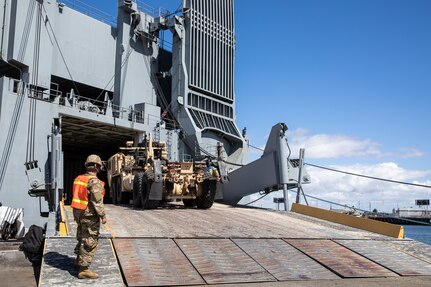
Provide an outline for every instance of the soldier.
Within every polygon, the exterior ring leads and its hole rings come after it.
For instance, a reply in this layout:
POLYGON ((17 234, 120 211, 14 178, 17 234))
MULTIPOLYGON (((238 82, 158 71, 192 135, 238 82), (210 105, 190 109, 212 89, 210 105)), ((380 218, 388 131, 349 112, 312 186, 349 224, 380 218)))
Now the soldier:
POLYGON ((217 167, 215 163, 210 162, 207 167, 206 172, 207 178, 210 178, 208 179, 213 180, 220 181, 220 175, 217 169, 217 167))
POLYGON ((220 175, 217 169, 217 165, 213 162, 212 161, 210 157, 206 157, 205 160, 206 165, 205 174, 206 178, 213 181, 213 180, 220 181, 220 175))
POLYGON ((73 196, 72 203, 74 219, 78 223, 77 232, 77 238, 78 242, 74 251, 77 256, 74 264, 79 267, 79 271, 78 278, 83 279, 97 279, 100 275, 88 269, 95 254, 98 244, 98 240, 100 225, 100 221, 105 225, 107 221, 103 203, 103 198, 105 193, 104 186, 104 182, 97 178, 97 173, 101 170, 102 162, 99 156, 95 155, 88 155, 85 165, 87 171, 84 175, 80 175, 74 180, 73 187, 73 196))

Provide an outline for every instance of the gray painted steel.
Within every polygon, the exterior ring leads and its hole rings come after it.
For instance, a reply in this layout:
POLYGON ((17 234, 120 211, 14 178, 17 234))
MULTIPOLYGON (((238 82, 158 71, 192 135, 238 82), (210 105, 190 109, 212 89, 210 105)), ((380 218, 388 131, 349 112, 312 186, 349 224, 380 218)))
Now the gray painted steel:
MULTIPOLYGON (((0 138, 1 165, 0 182, 0 201, 7 206, 24 208, 26 225, 35 224, 42 226, 47 219, 40 215, 56 211, 56 194, 64 192, 69 201, 72 178, 82 172, 83 161, 89 153, 96 153, 106 159, 128 140, 141 141, 144 132, 151 132, 160 120, 160 107, 156 106, 156 90, 149 74, 157 72, 157 62, 149 68, 148 63, 158 55, 158 46, 155 42, 150 50, 144 49, 145 45, 130 29, 130 10, 120 5, 118 19, 125 22, 116 28, 53 1, 19 0, 4 0, 0 8, 0 21, 2 25, 0 70, 6 75, 0 79, 0 129, 4 136, 0 138), (54 144, 51 136, 54 122, 58 122, 62 137, 54 144), (38 160, 38 167, 26 170, 23 164, 29 160, 38 160), (41 197, 29 198, 28 189, 36 195, 45 195, 49 200, 49 204, 41 197), (17 87, 20 74, 24 82, 21 91, 17 87), (57 161, 51 161, 53 154, 58 154, 57 161), (34 127, 29 130, 29 123, 33 119, 34 127), (28 142, 32 142, 30 158, 28 142)), ((174 160, 179 158, 177 133, 161 129, 157 131, 159 139, 169 142, 170 157, 174 160)), ((150 21, 152 17, 144 15, 143 20, 150 21)))
MULTIPOLYGON (((78 165, 70 162, 71 158, 78 163, 91 152, 98 153, 107 158, 116 151, 112 147, 119 146, 118 142, 133 139, 137 142, 143 137, 143 133, 152 131, 161 120, 160 114, 168 108, 177 116, 188 141, 187 145, 178 141, 178 131, 171 131, 161 128, 155 131, 158 139, 168 142, 169 159, 174 160, 204 154, 199 147, 215 156, 218 141, 224 144, 225 155, 232 162, 242 161, 242 139, 234 122, 233 73, 234 34, 233 29, 233 1, 222 1, 216 5, 199 6, 196 1, 184 3, 184 8, 193 9, 194 25, 190 21, 192 13, 169 19, 170 28, 180 33, 175 34, 176 43, 172 53, 173 61, 182 65, 171 65, 171 70, 162 70, 158 34, 164 24, 161 20, 141 11, 133 1, 119 1, 116 28, 53 1, 4 0, 0 8, 0 20, 2 24, 0 69, 7 75, 1 79, 0 104, 0 127, 6 136, 0 139, 1 152, 0 199, 4 205, 24 208, 27 222, 42 225, 46 220, 40 217, 40 213, 55 212, 57 205, 49 205, 39 198, 28 198, 27 190, 32 189, 36 193, 49 192, 49 197, 55 198, 54 193, 70 192, 71 177, 81 171, 78 165), (211 85, 199 86, 195 75, 192 82, 187 81, 187 69, 192 70, 191 57, 202 64, 194 69, 202 70, 203 64, 202 53, 188 48, 198 41, 203 46, 202 36, 195 36, 198 30, 213 41, 200 48, 212 48, 204 55, 214 63, 199 79, 211 85), (192 106, 192 100, 188 101, 189 86, 209 91, 196 93, 207 98, 209 112, 204 125, 196 126, 187 108, 192 106), (54 153, 64 153, 63 161, 49 163, 52 150, 49 138, 54 120, 59 119, 61 130, 64 134, 54 153), (25 171, 23 164, 29 160, 26 144, 29 138, 31 133, 34 151, 31 160, 37 160, 40 167, 25 171), (157 77, 158 73, 172 74, 172 94, 165 94, 157 77), (224 139, 226 134, 234 134, 236 144, 224 139), (18 82, 14 77, 23 79, 22 93, 18 93, 18 82), (28 130, 29 120, 34 112, 34 129, 28 130), (203 23, 211 25, 211 31, 200 28, 203 23), (211 122, 213 126, 203 136, 202 132, 211 122), (183 99, 184 107, 178 108, 179 97, 183 99), (131 21, 139 17, 141 22, 136 25, 131 21), (164 100, 168 101, 161 107, 156 105, 164 100), (103 140, 106 145, 95 145, 103 140)), ((200 113, 198 104, 194 113, 200 113)))
MULTIPOLYGON (((189 142, 198 142, 201 148, 215 155, 215 148, 218 142, 222 143, 225 154, 230 162, 246 164, 248 148, 235 123, 234 72, 234 58, 235 40, 234 29, 233 0, 209 1, 211 0, 183 0, 184 19, 177 17, 170 25, 173 36, 173 61, 171 70, 173 83, 180 83, 172 86, 172 102, 173 110, 177 111, 177 116, 184 129, 185 135, 189 142)), ((183 153, 197 153, 190 149, 189 145, 182 145, 183 153)))
MULTIPOLYGON (((271 131, 266 144, 263 154, 261 158, 229 173, 228 178, 229 180, 225 182, 223 186, 224 192, 224 201, 231 204, 236 204, 243 196, 255 193, 259 191, 263 191, 268 192, 285 188, 292 188, 297 186, 299 169, 298 166, 294 166, 293 162, 289 160, 289 154, 286 139, 287 126, 283 123, 278 123, 272 127, 271 131)), ((310 183, 310 177, 304 168, 300 179, 302 183, 310 183)))
MULTIPOLYGON (((226 163, 224 170, 229 171, 248 162, 248 144, 236 125, 234 86, 234 56, 235 44, 233 0, 184 0, 182 13, 175 15, 150 15, 142 11, 134 1, 119 0, 115 27, 72 9, 58 2, 43 0, 3 0, 0 6, 1 41, 0 73, 4 75, 0 80, 0 129, 5 136, 0 137, 0 201, 6 206, 24 209, 24 221, 26 225, 35 224, 42 226, 49 215, 54 218, 58 210, 58 200, 64 196, 67 204, 71 199, 71 188, 74 177, 83 172, 83 163, 89 154, 96 153, 106 160, 127 140, 132 140, 137 144, 151 131, 155 139, 167 142, 168 159, 172 161, 198 159, 220 156, 226 163), (172 52, 162 50, 161 34, 166 28, 172 32, 173 41, 172 52)), ((245 194, 286 184, 296 177, 297 170, 286 159, 288 155, 284 143, 278 142, 271 155, 266 150, 264 158, 254 169, 248 168, 242 173, 257 178, 263 168, 276 174, 262 174, 258 184, 247 190, 228 191, 230 203, 236 203, 245 194)), ((232 183, 245 178, 232 173, 232 183)), ((101 173, 102 180, 106 180, 106 174, 101 173)))

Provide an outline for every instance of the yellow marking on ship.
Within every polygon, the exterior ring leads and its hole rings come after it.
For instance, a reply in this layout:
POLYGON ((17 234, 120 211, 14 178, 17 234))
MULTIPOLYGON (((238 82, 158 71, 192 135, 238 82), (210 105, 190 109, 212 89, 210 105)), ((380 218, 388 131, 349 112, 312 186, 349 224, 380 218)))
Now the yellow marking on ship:
POLYGON ((115 234, 115 230, 114 232, 111 227, 106 223, 105 225, 104 223, 104 226, 111 234, 113 238, 117 237, 116 232, 115 234))
POLYGON ((293 203, 291 211, 302 214, 333 222, 360 229, 396 238, 404 238, 404 230, 403 226, 393 224, 384 222, 376 221, 376 220, 349 215, 309 206, 293 203))
POLYGON ((60 236, 68 236, 69 234, 67 226, 65 213, 64 210, 64 201, 60 201, 60 210, 61 220, 59 224, 59 232, 60 236))

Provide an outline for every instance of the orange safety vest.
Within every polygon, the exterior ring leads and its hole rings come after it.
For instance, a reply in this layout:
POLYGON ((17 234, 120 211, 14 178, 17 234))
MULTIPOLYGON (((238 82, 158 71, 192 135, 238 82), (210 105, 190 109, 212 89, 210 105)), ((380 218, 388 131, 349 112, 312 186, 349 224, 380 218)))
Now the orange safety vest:
MULTIPOLYGON (((88 182, 92 179, 98 177, 84 174, 83 175, 79 175, 74 181, 73 186, 72 192, 73 190, 73 197, 71 207, 77 209, 84 210, 87 208, 88 202, 88 182)), ((105 191, 103 188, 102 194, 103 196, 105 195, 105 191)), ((104 187, 104 182, 100 180, 100 182, 104 187)))

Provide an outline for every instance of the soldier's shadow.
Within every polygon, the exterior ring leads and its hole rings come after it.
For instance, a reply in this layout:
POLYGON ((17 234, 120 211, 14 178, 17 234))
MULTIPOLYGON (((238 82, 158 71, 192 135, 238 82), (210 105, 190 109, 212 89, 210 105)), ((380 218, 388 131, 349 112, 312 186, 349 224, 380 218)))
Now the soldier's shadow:
POLYGON ((44 263, 55 268, 69 272, 69 274, 75 277, 77 277, 78 273, 78 268, 74 266, 74 261, 75 259, 67 255, 61 254, 57 252, 49 252, 44 255, 44 263))

